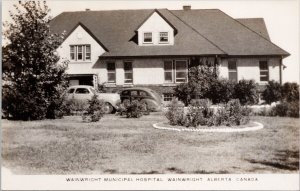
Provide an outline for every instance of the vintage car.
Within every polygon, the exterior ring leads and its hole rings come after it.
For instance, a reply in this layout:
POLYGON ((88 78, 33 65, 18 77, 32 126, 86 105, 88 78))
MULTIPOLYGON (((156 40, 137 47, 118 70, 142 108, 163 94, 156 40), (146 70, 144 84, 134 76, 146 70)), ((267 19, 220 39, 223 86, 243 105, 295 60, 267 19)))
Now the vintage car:
POLYGON ((140 88, 136 87, 138 88, 129 88, 123 89, 119 92, 120 94, 121 102, 124 102, 124 100, 128 100, 131 102, 132 100, 136 100, 143 101, 147 104, 148 108, 152 111, 160 111, 162 108, 162 99, 160 95, 158 93, 151 89, 147 88, 140 88))
POLYGON ((116 93, 100 93, 95 90, 92 86, 82 85, 78 85, 76 86, 72 86, 67 89, 66 94, 66 99, 68 100, 73 99, 77 100, 84 101, 90 100, 93 96, 93 95, 97 94, 99 99, 104 101, 106 106, 104 109, 105 113, 111 113, 117 110, 117 104, 120 103, 120 95, 116 93))

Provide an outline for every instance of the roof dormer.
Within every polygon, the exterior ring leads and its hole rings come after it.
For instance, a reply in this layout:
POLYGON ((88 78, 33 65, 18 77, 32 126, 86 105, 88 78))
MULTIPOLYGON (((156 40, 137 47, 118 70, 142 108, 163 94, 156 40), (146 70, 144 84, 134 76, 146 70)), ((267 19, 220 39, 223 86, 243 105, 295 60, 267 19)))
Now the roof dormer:
POLYGON ((170 23, 156 10, 155 11, 151 13, 149 17, 137 28, 138 40, 138 45, 141 46, 150 46, 169 45, 174 45, 174 35, 176 34, 176 30, 174 26, 170 23))

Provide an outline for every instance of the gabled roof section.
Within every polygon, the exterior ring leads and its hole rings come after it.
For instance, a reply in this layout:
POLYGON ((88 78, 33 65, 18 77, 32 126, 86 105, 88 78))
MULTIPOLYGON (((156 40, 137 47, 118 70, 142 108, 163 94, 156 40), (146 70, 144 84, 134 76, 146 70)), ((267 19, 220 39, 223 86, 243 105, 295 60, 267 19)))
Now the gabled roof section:
POLYGON ((84 25, 80 22, 79 22, 73 27, 74 28, 70 30, 64 38, 65 41, 75 30, 76 29, 80 26, 96 41, 100 46, 102 46, 103 49, 108 52, 108 50, 94 34, 84 25))
POLYGON ((270 41, 251 29, 218 9, 194 9, 189 11, 175 10, 170 11, 175 15, 181 19, 190 26, 192 27, 223 50, 229 55, 240 56, 248 55, 263 56, 267 55, 274 56, 287 56, 290 54, 270 41))
POLYGON ((251 56, 288 56, 288 53, 270 41, 265 25, 262 19, 234 19, 221 11, 217 9, 194 9, 186 11, 182 10, 154 9, 142 9, 138 10, 121 10, 65 12, 54 18, 50 23, 51 32, 56 33, 61 33, 65 31, 69 34, 80 25, 101 45, 107 50, 101 57, 129 57, 172 56, 207 55, 251 56), (174 38, 174 45, 166 46, 139 46, 134 39, 136 35, 136 30, 155 12, 158 14, 173 28, 178 31, 174 38))
POLYGON ((144 20, 135 30, 135 31, 139 31, 138 30, 151 16, 155 13, 156 13, 167 23, 174 29, 174 34, 176 35, 178 31, 177 30, 172 23, 171 23, 156 9, 154 9, 153 12, 150 13, 148 17, 144 19, 144 20))
POLYGON ((263 18, 238 18, 234 20, 236 20, 252 30, 256 32, 262 36, 270 41, 269 33, 268 32, 265 22, 263 18))
POLYGON ((199 55, 224 55, 225 53, 212 44, 177 18, 166 9, 162 9, 156 10, 178 30, 178 34, 174 37, 175 45, 165 46, 151 46, 147 47, 138 45, 134 40, 132 40, 136 33, 135 31, 141 23, 147 19, 154 11, 153 9, 144 9, 142 10, 125 10, 103 11, 92 11, 70 12, 64 12, 53 19, 50 24, 51 31, 55 33, 60 33, 65 30, 68 32, 72 30, 79 22, 88 28, 96 38, 101 39, 101 41, 109 51, 101 55, 101 57, 137 57, 144 56, 142 57, 159 56, 176 56, 199 55))

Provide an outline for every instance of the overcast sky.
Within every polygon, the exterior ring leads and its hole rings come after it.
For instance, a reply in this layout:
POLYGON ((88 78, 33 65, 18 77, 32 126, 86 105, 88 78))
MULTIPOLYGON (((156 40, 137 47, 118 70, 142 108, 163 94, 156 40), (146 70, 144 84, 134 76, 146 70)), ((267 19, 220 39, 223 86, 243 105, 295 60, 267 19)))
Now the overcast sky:
MULTIPOLYGON (((92 10, 105 10, 128 9, 144 9, 157 8, 182 9, 182 5, 191 5, 195 9, 218 8, 234 18, 251 18, 260 17, 264 18, 272 42, 279 46, 291 54, 291 55, 283 60, 283 64, 288 67, 283 72, 283 82, 290 81, 299 83, 299 4, 299 0, 266 0, 268 1, 260 0, 250 0, 246 1, 236 0, 229 1, 221 0, 209 0, 205 1, 201 0, 195 1, 139 1, 96 1, 98 0, 91 1, 75 0, 72 1, 52 0, 46 2, 51 9, 51 15, 54 17, 65 11, 82 11, 88 8, 92 10)), ((13 9, 12 5, 19 1, 4 0, 2 3, 2 21, 10 21, 8 11, 13 9)))

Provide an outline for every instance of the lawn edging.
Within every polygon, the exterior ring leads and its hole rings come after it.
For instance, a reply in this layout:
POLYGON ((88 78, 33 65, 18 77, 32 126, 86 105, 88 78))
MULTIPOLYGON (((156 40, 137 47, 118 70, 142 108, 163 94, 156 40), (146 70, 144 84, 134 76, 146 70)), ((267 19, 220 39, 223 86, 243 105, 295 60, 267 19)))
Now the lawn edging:
POLYGON ((223 132, 225 133, 238 132, 255 131, 263 128, 264 127, 263 124, 262 124, 258 122, 252 122, 256 124, 257 125, 252 127, 238 128, 229 128, 231 127, 225 128, 219 128, 203 129, 199 129, 193 128, 195 129, 183 128, 174 128, 161 126, 163 125, 163 122, 159 122, 159 123, 152 124, 154 128, 163 130, 180 131, 198 132, 223 132))

